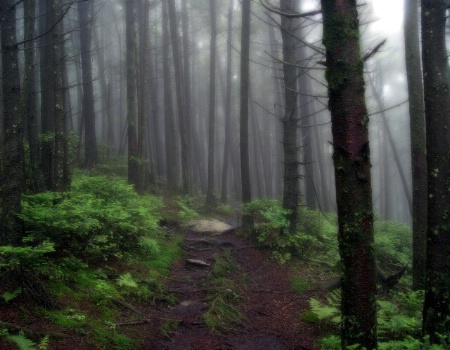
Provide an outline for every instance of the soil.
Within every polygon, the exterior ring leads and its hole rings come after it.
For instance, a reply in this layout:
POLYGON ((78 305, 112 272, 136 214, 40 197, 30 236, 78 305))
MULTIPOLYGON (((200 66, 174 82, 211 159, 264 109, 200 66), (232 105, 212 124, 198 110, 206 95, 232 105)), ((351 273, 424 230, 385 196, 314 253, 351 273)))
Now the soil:
POLYGON ((292 272, 287 265, 281 265, 273 260, 270 253, 258 249, 242 236, 232 232, 215 237, 191 233, 185 233, 184 249, 186 253, 186 259, 197 259, 212 265, 216 254, 223 254, 225 247, 230 247, 234 260, 239 267, 240 273, 245 275, 245 285, 238 292, 244 296, 238 306, 246 319, 230 334, 215 334, 206 327, 202 318, 206 308, 208 291, 204 288, 204 283, 211 269, 200 266, 193 266, 184 259, 175 265, 167 282, 167 289, 179 295, 179 306, 162 308, 155 314, 155 318, 161 320, 156 324, 141 326, 141 332, 148 334, 141 349, 146 350, 297 350, 307 349, 315 350, 320 348, 315 344, 316 339, 321 336, 313 325, 300 321, 300 314, 308 308, 308 299, 319 291, 308 291, 303 294, 295 294, 290 286, 289 277, 292 272), (178 320, 180 325, 165 339, 148 328, 159 328, 166 320, 178 320), (222 243, 200 248, 205 240, 222 243))
MULTIPOLYGON (((123 312, 123 323, 117 326, 117 331, 142 341, 141 350, 303 350, 317 350, 321 348, 314 342, 323 335, 316 326, 300 321, 300 315, 307 310, 309 298, 318 296, 321 292, 317 290, 308 290, 301 294, 293 292, 289 280, 294 271, 286 265, 281 265, 274 261, 270 253, 256 248, 254 244, 241 235, 234 232, 228 232, 219 236, 214 236, 184 231, 185 240, 183 246, 185 257, 174 265, 165 285, 167 291, 176 296, 177 304, 170 306, 165 302, 147 303, 130 301, 130 307, 125 306, 123 312), (204 323, 203 316, 208 307, 207 296, 210 291, 205 285, 205 280, 211 272, 211 266, 201 266, 196 263, 187 263, 187 259, 199 260, 210 265, 214 264, 216 254, 224 254, 226 248, 232 255, 233 261, 239 269, 239 273, 230 273, 229 278, 240 284, 238 293, 242 297, 236 306, 245 317, 230 332, 216 333, 210 330, 204 323), (163 334, 160 328, 170 324, 175 325, 163 334)), ((68 338, 52 339, 50 349, 64 350, 83 349, 93 349, 80 334, 70 334, 66 329, 62 332, 41 318, 29 313, 26 324, 9 311, 0 305, 0 320, 26 326, 41 333, 52 332, 69 334, 68 338)), ((16 349, 14 347, 0 343, 0 350, 16 349)))

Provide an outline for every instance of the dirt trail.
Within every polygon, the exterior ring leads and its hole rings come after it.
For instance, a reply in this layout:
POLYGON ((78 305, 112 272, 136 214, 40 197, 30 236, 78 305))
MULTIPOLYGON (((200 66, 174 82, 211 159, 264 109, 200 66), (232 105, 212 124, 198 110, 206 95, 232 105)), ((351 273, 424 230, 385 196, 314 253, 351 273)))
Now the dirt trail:
POLYGON ((157 310, 146 309, 147 313, 153 315, 153 321, 134 329, 147 337, 141 350, 285 350, 320 349, 313 343, 319 335, 311 325, 300 321, 299 314, 308 308, 307 302, 312 292, 299 295, 291 292, 289 282, 289 269, 274 262, 268 253, 257 249, 243 237, 232 232, 213 237, 186 232, 184 248, 187 257, 175 265, 165 287, 178 296, 179 304, 173 308, 165 306, 157 310), (211 267, 201 267, 186 263, 186 259, 198 259, 212 265, 217 254, 224 254, 226 247, 232 255, 233 261, 239 268, 239 275, 244 277, 245 283, 239 287, 239 294, 243 297, 237 306, 246 318, 236 326, 234 331, 227 334, 215 334, 204 324, 203 316, 207 309, 207 297, 210 290, 205 287, 205 281, 211 272, 211 267), (170 322, 174 320, 178 323, 165 339, 159 332, 162 325, 170 322), (212 244, 204 243, 209 240, 212 244))

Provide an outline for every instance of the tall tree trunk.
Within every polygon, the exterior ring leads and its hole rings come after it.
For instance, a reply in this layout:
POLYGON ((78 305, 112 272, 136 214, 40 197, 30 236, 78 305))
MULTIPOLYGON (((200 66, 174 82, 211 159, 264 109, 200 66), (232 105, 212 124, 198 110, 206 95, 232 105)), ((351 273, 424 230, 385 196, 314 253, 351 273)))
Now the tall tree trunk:
MULTIPOLYGON (((249 87, 250 65, 250 14, 251 0, 242 0, 242 19, 241 42, 241 58, 240 65, 241 69, 240 100, 240 153, 241 175, 242 197, 242 203, 245 204, 251 202, 251 182, 250 177, 249 154, 249 87)), ((253 228, 252 216, 244 214, 242 220, 242 227, 245 232, 250 232, 253 228)))
POLYGON ((409 99, 410 126, 412 161, 412 192, 413 210, 412 214, 413 224, 413 289, 425 289, 426 247, 427 213, 427 188, 426 139, 423 90, 419 30, 419 19, 418 0, 405 0, 404 3, 405 14, 404 19, 405 54, 409 99))
POLYGON ((210 65, 209 76, 210 80, 209 97, 209 117, 208 140, 208 180, 205 207, 210 208, 216 205, 216 201, 214 193, 214 178, 215 156, 215 135, 216 113, 216 67, 217 45, 217 29, 216 0, 210 0, 211 37, 210 44, 210 65))
POLYGON ((445 42, 445 30, 447 1, 443 0, 422 0, 422 47, 425 109, 426 123, 426 136, 428 175, 428 217, 427 240, 426 291, 425 297, 423 329, 425 334, 430 336, 432 343, 439 343, 439 333, 449 341, 450 317, 450 190, 450 165, 449 146, 450 99, 448 85, 448 60, 445 42))
MULTIPOLYGON (((297 106, 297 80, 296 55, 296 46, 298 41, 291 33, 295 33, 296 21, 285 16, 281 16, 281 33, 283 41, 283 58, 284 88, 285 106, 284 115, 282 120, 283 126, 283 153, 284 165, 283 188, 283 209, 289 211, 287 217, 289 221, 289 228, 287 233, 293 234, 296 232, 298 217, 298 207, 300 194, 299 183, 299 166, 297 138, 298 115, 297 106)), ((296 6, 296 1, 292 0, 280 0, 280 11, 284 13, 295 12, 296 6)))
POLYGON ((21 197, 24 185, 24 150, 23 146, 24 132, 24 124, 20 102, 20 89, 18 55, 18 48, 16 44, 16 11, 15 0, 6 0, 3 5, 4 9, 1 25, 1 45, 3 106, 4 110, 3 121, 3 138, 2 147, 4 151, 3 162, 0 175, 1 184, 0 191, 0 245, 15 245, 20 242, 23 234, 23 226, 17 215, 21 212, 21 197))
POLYGON ((167 180, 168 188, 172 190, 176 190, 178 185, 177 181, 178 167, 178 160, 176 139, 176 135, 173 105, 173 101, 171 83, 170 65, 169 64, 170 60, 169 47, 170 37, 168 21, 168 16, 167 1, 164 1, 162 5, 163 27, 163 42, 167 44, 163 46, 163 64, 164 86, 164 110, 165 132, 166 164, 167 180))
POLYGON ((98 161, 96 134, 93 85, 91 49, 92 35, 90 10, 91 4, 88 2, 78 2, 78 8, 80 27, 80 40, 81 56, 82 78, 83 93, 82 106, 82 117, 84 121, 85 137, 85 158, 84 167, 88 169, 93 169, 98 161))
MULTIPOLYGON (((40 72, 41 94, 41 123, 43 138, 41 144, 41 165, 45 187, 49 190, 53 189, 53 171, 54 167, 53 163, 54 157, 54 123, 55 119, 54 112, 54 108, 55 104, 54 97, 53 67, 55 62, 52 38, 52 34, 46 34, 41 38, 39 43, 40 49, 40 72)), ((40 12, 40 23, 39 25, 41 33, 46 33, 52 29, 55 20, 53 14, 53 4, 54 0, 40 0, 39 6, 40 12)))
POLYGON ((22 94, 22 115, 26 117, 26 122, 27 138, 29 146, 29 157, 30 161, 29 168, 29 175, 31 187, 31 191, 35 193, 42 192, 44 188, 42 172, 39 163, 39 145, 37 121, 37 110, 35 84, 34 53, 34 43, 33 39, 35 35, 34 29, 35 25, 36 0, 24 0, 24 7, 25 31, 24 37, 27 41, 24 45, 25 56, 24 61, 24 74, 22 94))
POLYGON ((233 16, 233 1, 230 0, 228 12, 227 33, 227 52, 226 75, 226 94, 224 102, 225 106, 225 130, 224 141, 223 158, 222 175, 221 202, 225 204, 227 201, 228 188, 227 187, 230 158, 231 136, 231 105, 232 91, 231 87, 232 71, 232 42, 233 16))
POLYGON ((135 0, 126 0, 125 3, 126 27, 126 66, 127 88, 127 129, 128 151, 128 182, 139 188, 139 160, 137 132, 137 116, 136 103, 137 99, 136 80, 136 50, 137 46, 136 42, 135 13, 135 0))
POLYGON ((149 167, 147 153, 148 118, 148 72, 147 57, 148 53, 149 9, 149 2, 145 0, 138 0, 139 46, 139 51, 138 65, 139 69, 138 82, 138 126, 137 130, 138 134, 138 148, 139 170, 139 179, 137 187, 137 191, 142 194, 145 191, 146 187, 147 174, 149 173, 149 167))
MULTIPOLYGON (((53 189, 58 192, 65 192, 69 187, 68 153, 67 136, 67 125, 65 105, 65 98, 64 75, 65 65, 64 42, 63 33, 64 29, 62 20, 60 20, 52 32, 52 37, 54 53, 53 79, 54 85, 53 84, 54 103, 55 131, 54 150, 53 189)), ((55 0, 53 6, 54 18, 60 19, 63 17, 61 0, 55 0)))
POLYGON ((355 0, 336 1, 332 0, 321 0, 323 17, 323 40, 326 50, 326 55, 329 107, 331 112, 334 155, 334 159, 339 231, 338 238, 343 271, 342 278, 342 296, 341 307, 342 317, 341 340, 343 349, 356 344, 361 348, 377 349, 376 324, 376 275, 373 248, 374 239, 369 146, 368 135, 368 117, 364 93, 363 61, 361 57, 358 14, 355 0))
POLYGON ((191 185, 191 175, 190 153, 188 135, 188 125, 186 115, 186 110, 184 93, 183 88, 184 87, 183 80, 183 66, 179 43, 180 42, 177 24, 175 0, 168 0, 168 4, 170 28, 172 43, 173 56, 175 72, 177 102, 178 110, 181 145, 181 153, 182 175, 183 190, 184 194, 191 194, 192 190, 191 185))

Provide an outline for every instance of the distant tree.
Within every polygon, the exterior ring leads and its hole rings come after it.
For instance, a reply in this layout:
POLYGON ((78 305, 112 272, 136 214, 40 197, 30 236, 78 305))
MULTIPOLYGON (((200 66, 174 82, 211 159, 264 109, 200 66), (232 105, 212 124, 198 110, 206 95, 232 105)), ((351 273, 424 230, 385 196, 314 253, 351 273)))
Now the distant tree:
MULTIPOLYGON (((283 61, 284 83, 284 96, 285 102, 284 114, 282 118, 283 130, 283 153, 284 157, 283 194, 283 208, 289 211, 288 217, 289 223, 289 233, 293 234, 296 232, 298 217, 298 209, 300 193, 299 182, 299 162, 297 132, 298 124, 297 93, 297 88, 296 47, 298 43, 298 39, 294 36, 296 30, 297 20, 286 16, 281 16, 281 25, 280 29, 283 42, 283 61)), ((280 0, 280 11, 283 13, 295 13, 296 5, 296 0, 280 0)))
POLYGON ((20 242, 23 231, 23 227, 18 215, 21 210, 21 197, 24 187, 24 120, 20 106, 20 91, 18 49, 16 38, 16 1, 12 0, 2 1, 1 14, 1 45, 3 106, 4 110, 3 121, 3 136, 1 146, 3 150, 3 161, 0 172, 0 245, 16 244, 20 242))
POLYGON ((210 65, 209 76, 210 82, 209 95, 209 117, 208 140, 208 181, 205 207, 209 208, 216 205, 216 201, 214 193, 214 183, 215 151, 215 140, 216 108, 216 67, 217 45, 217 27, 216 0, 210 0, 210 13, 211 29, 210 52, 210 65))
POLYGON ((450 248, 450 161, 449 146, 450 98, 448 84, 448 57, 445 40, 447 1, 443 0, 422 0, 422 49, 424 92, 426 124, 426 135, 428 175, 428 212, 427 247, 426 286, 423 327, 424 333, 430 336, 432 343, 439 343, 439 334, 446 338, 447 343, 450 339, 450 248))
POLYGON ((51 32, 55 22, 54 9, 54 0, 39 0, 39 33, 48 33, 40 38, 38 44, 39 48, 40 78, 41 101, 40 106, 42 143, 41 144, 41 159, 40 163, 44 180, 44 184, 46 189, 50 190, 54 188, 53 177, 54 163, 54 141, 55 121, 54 108, 55 104, 54 97, 54 80, 53 69, 55 65, 54 51, 51 32))
POLYGON ((91 48, 92 36, 92 26, 91 11, 92 7, 90 2, 86 1, 78 2, 78 8, 80 31, 80 50, 82 77, 83 96, 82 99, 82 118, 84 122, 85 138, 84 167, 88 169, 93 169, 98 161, 95 115, 94 104, 94 97, 93 82, 91 48))
POLYGON ((137 116, 136 103, 137 99, 136 80, 136 50, 137 46, 136 39, 136 29, 135 25, 136 5, 135 0, 126 0, 125 3, 126 29, 126 62, 127 96, 127 122, 128 156, 128 182, 138 188, 140 179, 139 172, 138 135, 137 137, 137 116))
POLYGON ((40 144, 38 136, 38 120, 36 99, 35 76, 34 60, 35 56, 34 42, 35 32, 36 4, 36 0, 24 0, 24 37, 25 41, 24 46, 24 75, 22 85, 22 112, 26 119, 26 134, 29 147, 29 169, 27 169, 27 176, 30 180, 30 190, 35 193, 40 192, 44 189, 43 178, 40 166, 39 152, 40 150, 40 144))
POLYGON ((229 5, 227 21, 227 53, 226 76, 226 95, 224 100, 225 106, 225 129, 223 153, 222 179, 221 198, 221 203, 227 203, 227 198, 228 174, 230 159, 231 135, 231 110, 232 86, 231 82, 232 76, 232 41, 233 19, 233 1, 230 0, 229 5))
MULTIPOLYGON (((241 58, 240 65, 241 69, 240 76, 240 152, 241 174, 242 198, 242 202, 243 204, 251 202, 251 185, 249 159, 249 89, 250 67, 250 14, 251 0, 242 0, 242 19, 241 42, 241 58)), ((253 228, 252 216, 243 214, 242 227, 244 231, 251 231, 253 228)))
POLYGON ((137 96, 138 102, 138 116, 137 120, 138 144, 139 174, 139 179, 137 189, 138 193, 143 193, 153 179, 153 172, 149 164, 148 149, 149 126, 148 121, 149 111, 150 107, 148 103, 149 99, 148 95, 149 91, 148 56, 150 56, 148 51, 149 31, 149 17, 150 3, 145 0, 138 0, 137 4, 138 12, 139 46, 138 44, 138 61, 137 65, 139 73, 137 78, 138 88, 138 92, 137 96))
POLYGON ((52 44, 54 62, 52 74, 53 78, 54 124, 54 157, 52 173, 53 181, 53 185, 52 189, 59 192, 64 192, 70 187, 70 180, 68 164, 68 150, 67 129, 66 108, 65 104, 66 98, 66 90, 64 85, 65 63, 65 53, 64 32, 62 4, 62 0, 54 0, 52 13, 55 20, 55 26, 51 34, 53 45, 52 44))
POLYGON ((408 84, 411 144, 412 158, 412 193, 413 209, 412 213, 413 225, 413 289, 425 289, 426 247, 427 217, 427 175, 426 152, 426 139, 423 89, 419 31, 419 0, 405 0, 404 5, 405 17, 404 24, 405 50, 406 71, 408 84))
POLYGON ((338 236, 340 253, 342 264, 342 299, 341 303, 342 319, 341 337, 342 349, 358 344, 358 348, 377 349, 376 322, 376 273, 373 249, 374 238, 368 129, 369 120, 364 94, 363 59, 361 53, 358 13, 355 0, 321 0, 323 17, 323 42, 326 49, 326 56, 329 108, 331 112, 338 219, 339 232, 338 236))
MULTIPOLYGON (((170 55, 169 50, 170 46, 168 44, 163 46, 163 65, 164 87, 164 118, 165 130, 166 168, 168 189, 176 190, 178 186, 177 180, 178 178, 178 154, 176 141, 176 133, 171 82, 172 82, 170 70, 170 55)), ((168 43, 170 42, 170 38, 168 14, 168 5, 165 0, 162 4, 162 12, 163 38, 163 42, 168 43)))
POLYGON ((188 134, 188 122, 186 116, 186 111, 183 84, 183 65, 182 56, 180 50, 180 41, 177 23, 177 18, 175 2, 174 0, 168 0, 168 9, 172 46, 175 74, 175 78, 177 102, 179 120, 179 124, 181 144, 182 181, 184 194, 191 194, 192 190, 192 179, 190 157, 190 152, 188 134))

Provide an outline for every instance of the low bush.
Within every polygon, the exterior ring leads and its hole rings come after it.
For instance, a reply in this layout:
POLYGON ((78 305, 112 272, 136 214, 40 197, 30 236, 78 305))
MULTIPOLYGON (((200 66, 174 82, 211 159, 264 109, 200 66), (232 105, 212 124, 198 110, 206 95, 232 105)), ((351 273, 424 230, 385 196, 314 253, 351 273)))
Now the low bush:
POLYGON ((159 212, 162 206, 160 199, 152 196, 139 196, 124 180, 113 177, 78 175, 73 181, 71 191, 63 194, 51 192, 25 196, 23 202, 23 209, 21 217, 25 221, 28 242, 34 245, 38 245, 48 241, 53 243, 58 256, 76 255, 90 261, 100 259, 107 260, 113 257, 123 257, 123 254, 135 250, 140 244, 146 246, 144 237, 154 235, 159 232, 158 222, 161 216, 159 212))

